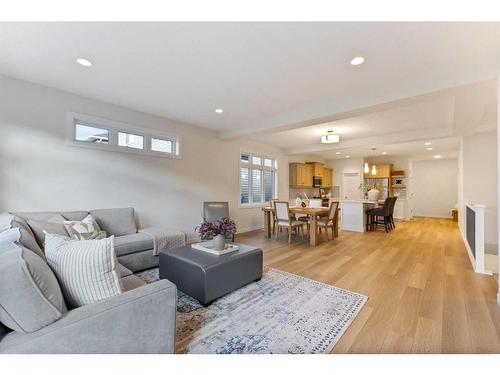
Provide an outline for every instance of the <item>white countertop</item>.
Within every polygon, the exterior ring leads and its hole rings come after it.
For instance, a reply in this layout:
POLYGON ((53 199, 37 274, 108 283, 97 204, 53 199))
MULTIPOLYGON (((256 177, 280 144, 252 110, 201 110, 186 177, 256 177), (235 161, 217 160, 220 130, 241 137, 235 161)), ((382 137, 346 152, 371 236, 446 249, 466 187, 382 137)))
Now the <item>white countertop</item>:
POLYGON ((351 199, 344 199, 346 200, 341 200, 340 203, 359 203, 374 204, 381 203, 385 202, 383 200, 373 201, 368 200, 364 199, 357 199, 359 200, 351 199))

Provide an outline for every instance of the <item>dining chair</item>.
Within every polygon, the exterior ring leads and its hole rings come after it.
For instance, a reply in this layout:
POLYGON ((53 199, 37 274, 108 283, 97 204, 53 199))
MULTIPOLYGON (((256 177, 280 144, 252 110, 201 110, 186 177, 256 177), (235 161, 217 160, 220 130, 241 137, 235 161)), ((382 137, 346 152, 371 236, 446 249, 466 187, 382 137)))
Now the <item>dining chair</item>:
POLYGON ((393 216, 396 202, 397 201, 397 197, 392 197, 392 200, 390 208, 389 216, 391 229, 395 229, 395 224, 393 216))
POLYGON ((279 201, 279 199, 271 199, 270 204, 272 209, 271 213, 272 217, 272 234, 274 234, 276 229, 276 219, 275 206, 275 202, 279 201))
POLYGON ((300 230, 303 238, 303 225, 305 224, 303 221, 297 220, 289 215, 289 203, 286 201, 278 201, 274 202, 275 207, 276 221, 277 228, 276 233, 276 239, 278 239, 279 231, 283 228, 287 229, 288 235, 288 242, 291 243, 291 238, 292 230, 300 230))
POLYGON ((328 234, 328 228, 331 228, 332 234, 332 239, 336 238, 335 237, 335 228, 336 222, 338 219, 338 212, 339 202, 332 202, 330 206, 329 212, 327 216, 318 220, 318 226, 321 234, 321 229, 324 228, 326 233, 327 239, 329 239, 328 234))
POLYGON ((390 224, 390 209, 392 202, 392 197, 387 197, 384 202, 383 206, 378 208, 371 209, 366 212, 367 216, 367 230, 371 230, 375 228, 378 224, 384 224, 385 230, 387 234, 391 229, 390 224), (381 216, 384 220, 378 220, 381 216))
MULTIPOLYGON (((321 208, 322 206, 322 199, 310 199, 309 202, 308 206, 311 208, 321 208)), ((298 220, 300 220, 304 222, 309 226, 310 216, 311 215, 306 215, 298 217, 298 220)))
MULTIPOLYGON (((228 202, 214 201, 204 201, 203 204, 203 217, 204 221, 214 222, 225 218, 229 218, 229 206, 228 202)), ((234 242, 234 234, 226 238, 234 242)))
POLYGON ((322 206, 322 199, 310 199, 309 202, 309 207, 312 208, 321 208, 322 206))

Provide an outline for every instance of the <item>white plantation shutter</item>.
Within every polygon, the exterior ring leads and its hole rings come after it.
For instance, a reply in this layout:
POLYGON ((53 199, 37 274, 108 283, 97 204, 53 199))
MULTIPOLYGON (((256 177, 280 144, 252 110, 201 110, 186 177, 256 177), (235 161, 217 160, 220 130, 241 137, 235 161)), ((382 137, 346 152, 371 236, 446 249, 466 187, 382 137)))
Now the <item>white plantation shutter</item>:
POLYGON ((273 200, 274 192, 274 171, 265 170, 263 173, 264 173, 264 202, 269 202, 272 198, 273 200))
POLYGON ((247 168, 240 168, 240 193, 241 197, 240 199, 240 203, 244 204, 248 204, 249 202, 249 169, 247 168))
POLYGON ((252 202, 255 203, 261 203, 262 201, 262 171, 258 169, 252 169, 252 202))

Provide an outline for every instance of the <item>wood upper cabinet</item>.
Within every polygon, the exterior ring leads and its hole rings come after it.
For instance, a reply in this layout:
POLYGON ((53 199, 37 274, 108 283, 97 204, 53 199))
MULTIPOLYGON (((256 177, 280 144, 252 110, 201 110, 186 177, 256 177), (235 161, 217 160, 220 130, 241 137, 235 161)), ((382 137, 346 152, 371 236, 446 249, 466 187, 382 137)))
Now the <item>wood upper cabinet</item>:
POLYGON ((323 164, 316 162, 310 162, 305 164, 308 165, 312 166, 312 170, 313 176, 320 177, 324 177, 324 168, 323 164))
POLYGON ((332 187, 333 183, 332 179, 333 175, 333 170, 329 168, 323 168, 322 187, 332 187))
POLYGON ((289 185, 296 187, 312 187, 313 179, 313 166, 309 164, 297 163, 289 163, 289 185))
POLYGON ((370 169, 369 173, 364 173, 364 178, 390 178, 391 176, 392 168, 392 164, 375 164, 376 170, 376 175, 372 175, 371 172, 373 165, 369 165, 369 169, 370 169))

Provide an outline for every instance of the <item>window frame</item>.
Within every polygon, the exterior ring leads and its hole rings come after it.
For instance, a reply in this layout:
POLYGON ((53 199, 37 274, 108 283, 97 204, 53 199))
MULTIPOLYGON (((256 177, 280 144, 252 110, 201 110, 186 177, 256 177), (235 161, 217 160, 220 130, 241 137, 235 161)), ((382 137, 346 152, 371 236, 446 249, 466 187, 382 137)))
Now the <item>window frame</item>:
POLYGON ((111 120, 83 114, 72 112, 67 112, 66 144, 72 146, 109 151, 160 157, 179 159, 182 157, 182 142, 180 137, 174 134, 143 128, 111 120), (79 124, 104 129, 109 132, 109 140, 107 144, 103 143, 98 143, 76 140, 76 124, 79 124), (118 142, 118 132, 131 134, 144 137, 144 149, 119 146, 118 142), (168 141, 171 141, 173 146, 172 153, 152 150, 152 138, 168 141))
POLYGON ((239 199, 238 200, 240 208, 255 208, 264 207, 268 205, 270 201, 265 201, 265 194, 264 171, 273 171, 273 190, 271 199, 275 199, 277 195, 278 177, 277 159, 276 157, 259 153, 250 152, 245 150, 240 150, 238 162, 239 195, 239 199), (260 192, 261 196, 261 202, 253 203, 252 191, 253 169, 256 169, 261 171, 262 180, 260 192), (241 203, 242 180, 241 179, 241 168, 246 168, 249 170, 248 175, 248 203, 241 203), (253 157, 257 157, 261 158, 261 165, 253 164, 253 157), (271 167, 265 166, 264 159, 271 159, 273 164, 271 167), (241 159, 242 155, 249 155, 249 161, 244 163, 241 159))

